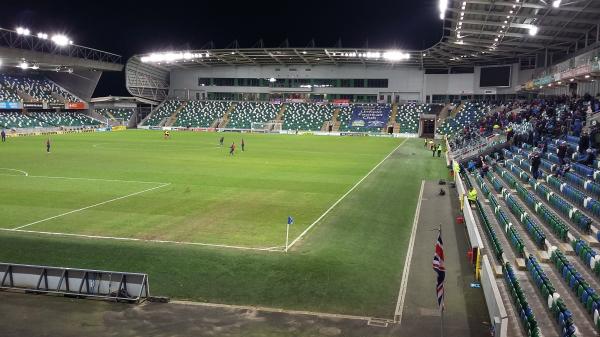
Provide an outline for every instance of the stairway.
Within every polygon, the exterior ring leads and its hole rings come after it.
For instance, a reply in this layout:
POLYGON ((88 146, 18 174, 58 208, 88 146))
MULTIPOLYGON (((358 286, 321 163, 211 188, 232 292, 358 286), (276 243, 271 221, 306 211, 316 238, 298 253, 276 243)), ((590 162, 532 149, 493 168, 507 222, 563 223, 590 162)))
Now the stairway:
POLYGON ((398 113, 398 105, 397 103, 393 103, 392 105, 392 109, 390 117, 388 123, 388 125, 390 125, 396 122, 396 118, 398 113))
POLYGON ((464 103, 462 101, 461 104, 457 105, 452 111, 450 115, 451 117, 455 117, 458 112, 462 111, 464 107, 464 103))
POLYGON ((179 113, 187 104, 187 102, 183 102, 173 113, 170 117, 168 117, 164 123, 164 126, 170 127, 177 121, 177 117, 179 113))
POLYGON ((237 105, 236 103, 232 103, 228 110, 225 113, 219 121, 217 125, 218 128, 225 128, 229 121, 229 114, 234 111, 237 105))
POLYGON ((322 126, 321 131, 327 132, 329 131, 329 127, 331 124, 332 128, 332 132, 335 131, 339 131, 340 124, 341 124, 338 119, 339 113, 340 113, 340 109, 339 108, 335 108, 331 120, 325 121, 322 126))
POLYGON ((147 120, 151 118, 154 114, 156 112, 168 101, 166 100, 165 100, 157 106, 147 115, 142 119, 138 125, 139 126, 141 126, 145 124, 147 120))
POLYGON ((275 119, 276 122, 283 122, 285 112, 286 108, 286 106, 285 104, 281 104, 281 107, 275 119))
POLYGON ((15 89, 15 90, 19 96, 23 99, 24 102, 36 102, 39 101, 25 92, 21 90, 15 89))
POLYGON ((449 116, 449 110, 452 105, 453 104, 449 103, 445 105, 440 112, 439 116, 440 124, 449 116))

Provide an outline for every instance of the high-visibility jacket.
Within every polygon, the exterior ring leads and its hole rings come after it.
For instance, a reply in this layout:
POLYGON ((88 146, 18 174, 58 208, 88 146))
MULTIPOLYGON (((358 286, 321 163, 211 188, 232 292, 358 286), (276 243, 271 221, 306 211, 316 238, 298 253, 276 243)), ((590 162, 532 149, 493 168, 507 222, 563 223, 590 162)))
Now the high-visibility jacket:
POLYGON ((476 201, 477 199, 477 191, 475 189, 471 189, 468 193, 467 195, 467 199, 470 201, 476 201))
POLYGON ((459 166, 458 162, 455 161, 454 164, 453 169, 455 173, 456 174, 460 173, 460 164, 459 166))

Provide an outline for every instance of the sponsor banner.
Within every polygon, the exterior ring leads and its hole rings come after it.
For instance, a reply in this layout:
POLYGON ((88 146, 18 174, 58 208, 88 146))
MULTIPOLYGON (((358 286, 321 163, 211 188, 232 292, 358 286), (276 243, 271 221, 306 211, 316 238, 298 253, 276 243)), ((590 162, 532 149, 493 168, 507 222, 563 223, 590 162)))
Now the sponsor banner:
POLYGON ((359 136, 363 137, 368 135, 365 133, 352 133, 342 132, 341 131, 340 136, 359 136))
POLYGON ((352 116, 349 127, 379 128, 386 127, 390 117, 391 107, 387 105, 375 105, 373 106, 355 106, 352 111, 352 116))
POLYGON ((126 126, 120 125, 118 126, 114 126, 111 128, 113 132, 114 131, 122 131, 126 130, 126 126))
POLYGON ((213 132, 217 130, 214 128, 191 128, 190 130, 194 132, 213 132))
POLYGON ((285 102, 290 103, 305 103, 306 101, 305 99, 301 98, 287 98, 285 101, 285 102))
POLYGON ((591 65, 587 64, 575 68, 575 76, 582 76, 590 73, 591 71, 591 65))
POLYGON ((334 99, 333 101, 332 99, 332 104, 335 106, 349 106, 350 104, 350 99, 334 99))
POLYGON ((70 109, 85 109, 85 103, 81 102, 70 102, 67 104, 67 108, 70 109))
POLYGON ((19 103, 17 102, 0 102, 0 109, 19 109, 19 103))
POLYGON ((282 103, 282 99, 280 98, 274 98, 270 100, 270 103, 273 104, 280 104, 282 103))
POLYGON ((65 108, 65 104, 63 103, 48 103, 48 107, 51 109, 61 109, 65 108))
POLYGON ((43 109, 43 103, 41 102, 23 102, 23 108, 28 109, 43 109))

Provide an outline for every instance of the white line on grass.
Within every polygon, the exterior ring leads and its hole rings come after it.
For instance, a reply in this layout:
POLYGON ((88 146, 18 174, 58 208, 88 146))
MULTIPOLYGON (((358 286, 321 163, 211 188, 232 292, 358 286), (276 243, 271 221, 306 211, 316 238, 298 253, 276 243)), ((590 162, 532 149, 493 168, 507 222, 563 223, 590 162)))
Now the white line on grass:
POLYGON ((399 148, 409 139, 406 138, 384 158, 375 166, 362 178, 343 195, 333 204, 320 216, 308 227, 295 239, 288 245, 288 250, 293 246, 305 235, 338 204, 348 195, 369 176, 386 160, 399 148))
POLYGON ((12 230, 17 230, 37 224, 43 222, 64 216, 85 210, 112 202, 120 200, 137 195, 154 190, 165 187, 170 185, 170 183, 166 183, 159 186, 157 186, 140 191, 136 192, 123 196, 115 198, 88 206, 67 212, 40 220, 27 224, 14 228, 12 230))
MULTIPOLYGON (((23 175, 29 178, 36 178, 53 179, 76 180, 92 181, 115 182, 130 183, 151 184, 168 184, 170 183, 160 182, 144 181, 128 180, 112 179, 94 178, 74 177, 52 176, 30 175, 27 172, 19 170, 14 170, 15 171, 26 173, 23 175)), ((0 176, 19 176, 21 175, 4 174, 0 174, 0 176)), ((14 169, 5 169, 8 170, 12 170, 14 169)))
POLYGON ((417 205, 413 222, 406 259, 405 259, 399 294, 395 311, 394 319, 396 323, 401 324, 402 317, 405 297, 410 269, 411 260, 413 251, 420 211, 425 181, 424 180, 421 182, 421 186, 417 205))
MULTIPOLYGON (((0 168, 0 171, 4 170, 8 171, 19 172, 23 174, 25 176, 29 176, 29 174, 25 171, 16 169, 8 168, 0 168)), ((14 176, 16 175, 6 174, 1 174, 4 175, 10 176, 14 176)))
POLYGON ((259 248, 239 246, 228 245, 191 242, 168 240, 156 240, 132 238, 118 237, 94 235, 89 235, 70 233, 25 230, 19 229, 8 229, 0 228, 0 231, 25 233, 46 235, 55 236, 75 237, 93 239, 99 239, 123 241, 129 241, 147 243, 152 243, 175 244, 179 245, 202 246, 243 250, 263 251, 270 252, 283 252, 282 248, 277 249, 269 248, 259 248))

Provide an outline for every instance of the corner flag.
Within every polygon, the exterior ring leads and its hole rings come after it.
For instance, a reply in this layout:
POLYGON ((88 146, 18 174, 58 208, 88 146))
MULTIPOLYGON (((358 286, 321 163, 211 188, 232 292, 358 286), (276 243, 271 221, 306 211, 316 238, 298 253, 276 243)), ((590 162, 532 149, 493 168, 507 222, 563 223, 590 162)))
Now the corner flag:
POLYGON ((444 257, 443 244, 440 230, 437 241, 435 247, 435 252, 433 260, 433 268, 437 275, 437 284, 436 289, 438 305, 442 311, 444 308, 444 286, 445 274, 444 257))
POLYGON ((287 224, 290 225, 294 223, 294 219, 290 216, 288 216, 288 220, 287 224))

